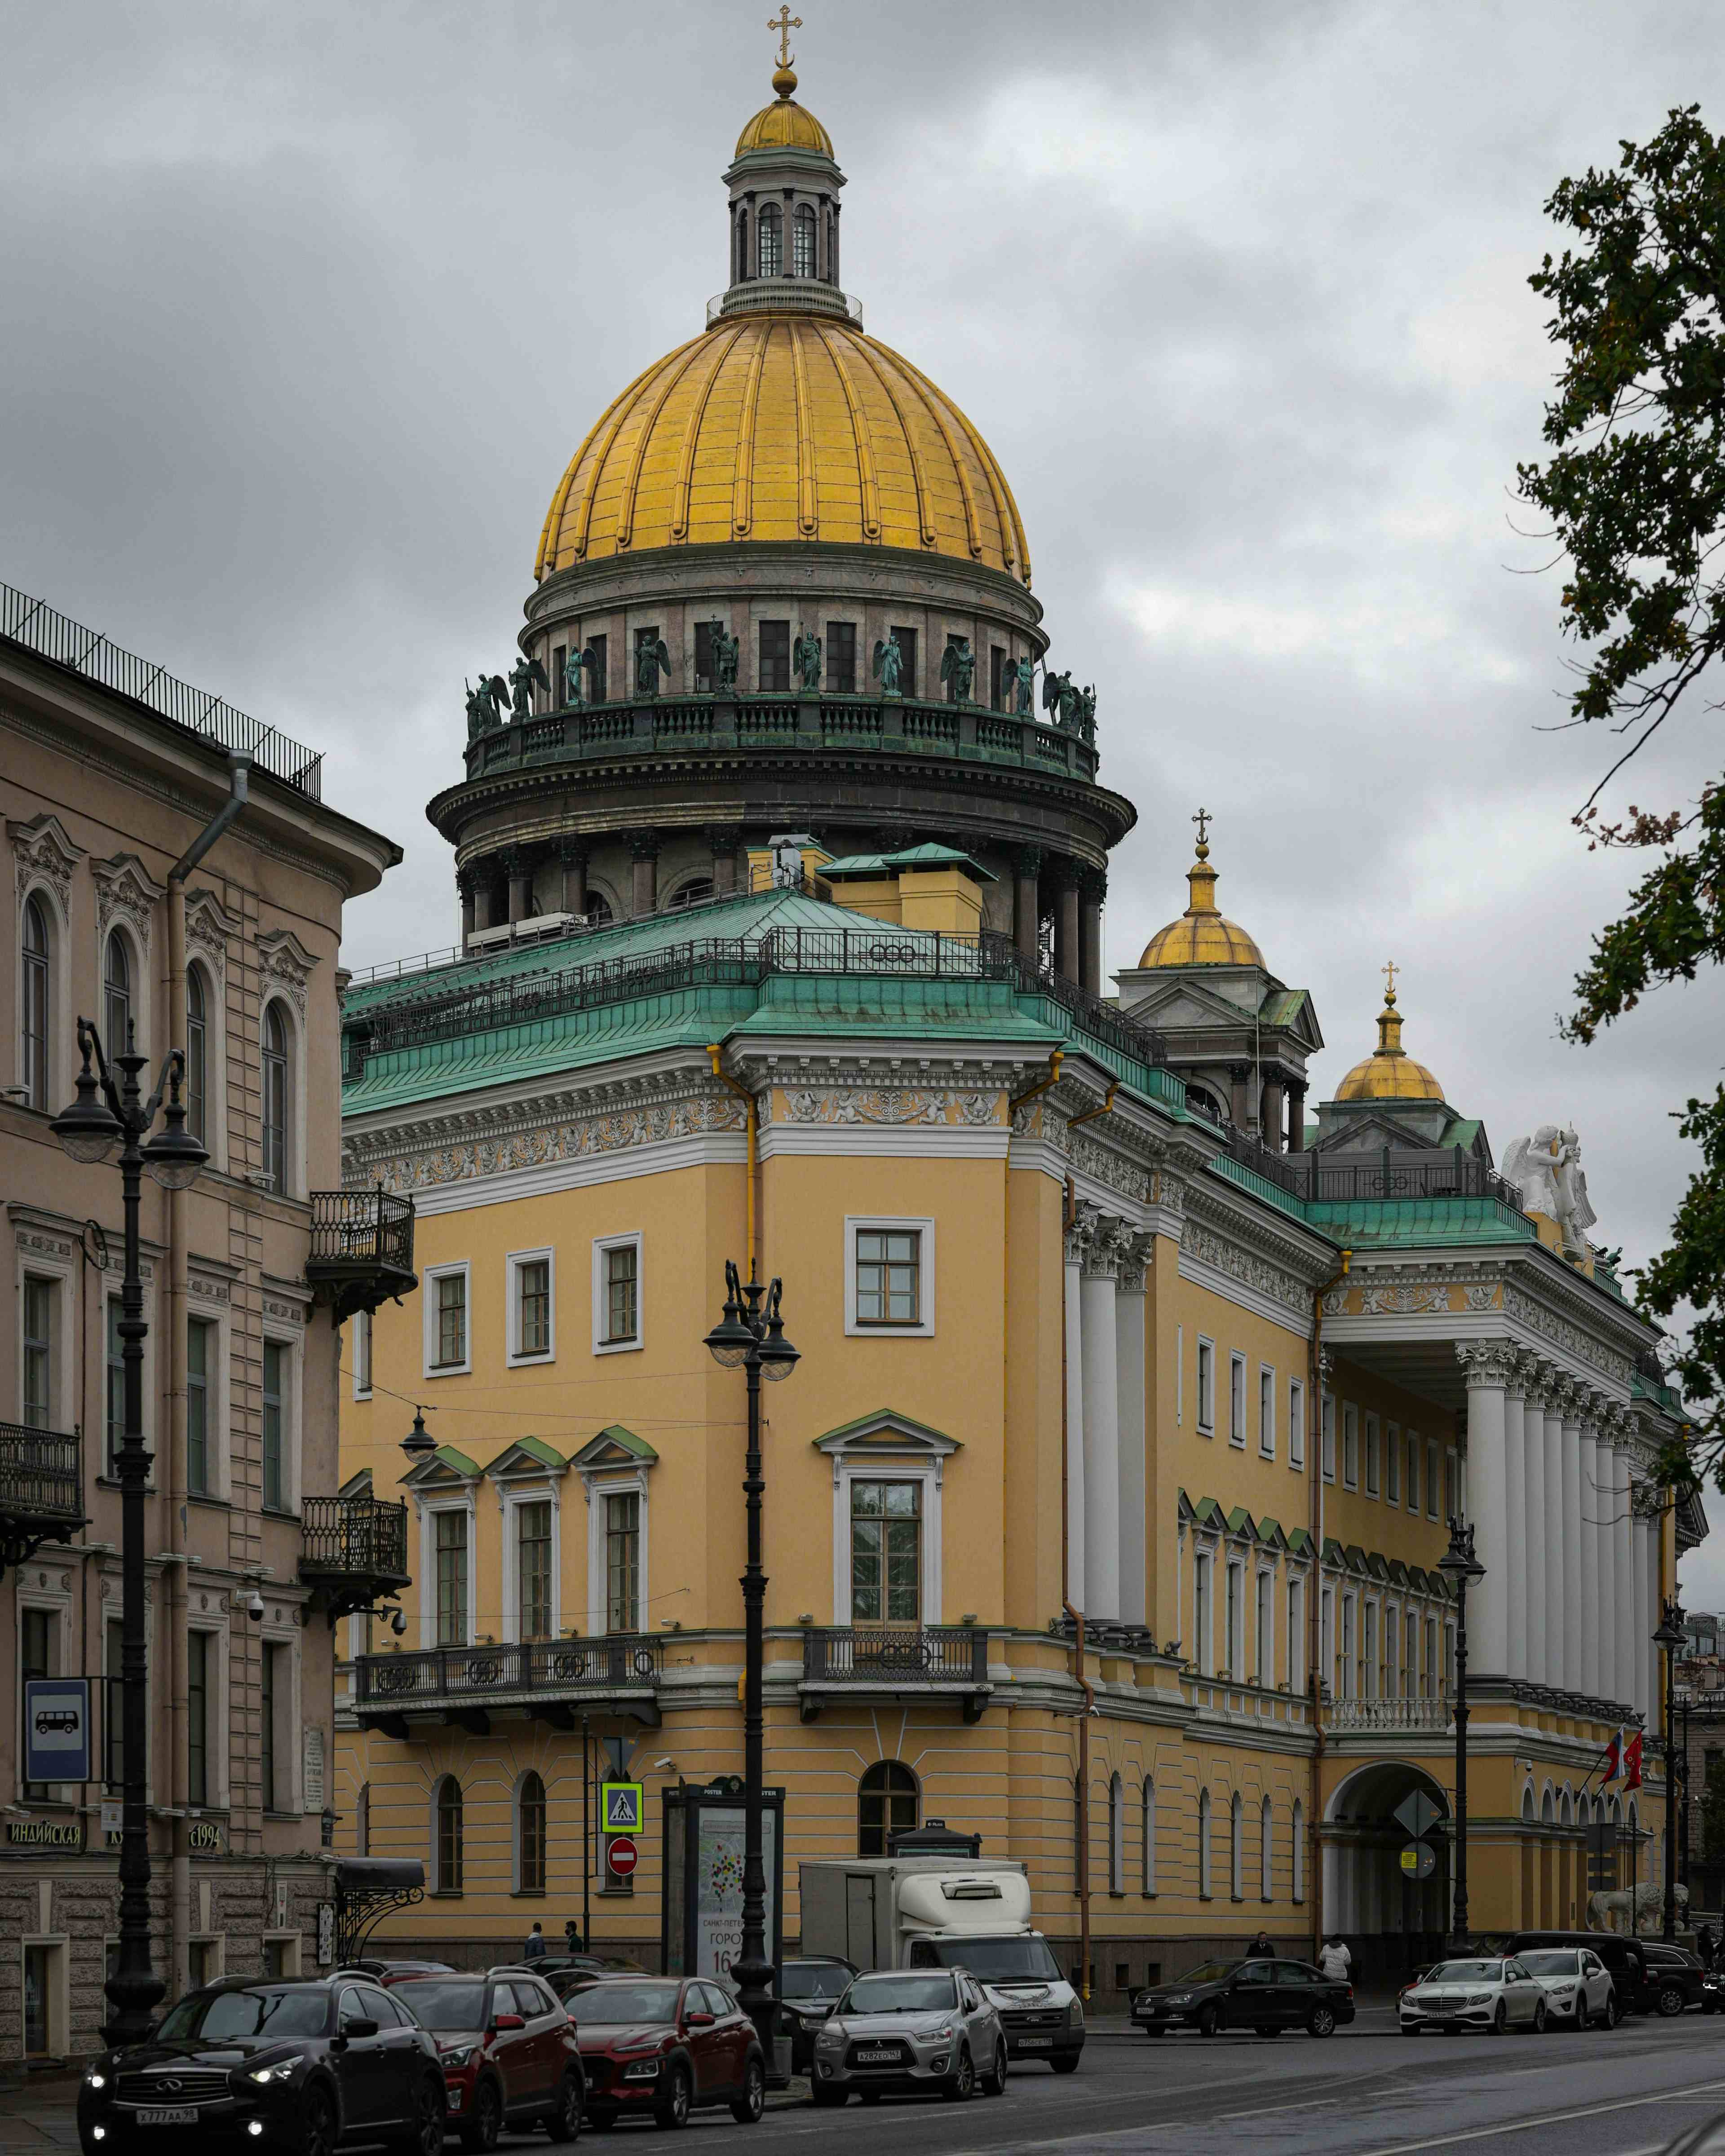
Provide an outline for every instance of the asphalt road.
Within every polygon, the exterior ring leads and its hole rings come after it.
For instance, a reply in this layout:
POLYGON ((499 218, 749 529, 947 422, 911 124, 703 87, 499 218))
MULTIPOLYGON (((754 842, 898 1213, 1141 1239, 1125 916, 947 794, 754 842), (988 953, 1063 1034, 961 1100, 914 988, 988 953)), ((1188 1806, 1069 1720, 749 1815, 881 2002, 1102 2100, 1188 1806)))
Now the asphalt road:
POLYGON ((1058 2078, 1038 2066, 1015 2066, 1005 2096, 958 2104, 918 2099, 816 2112, 806 2103, 773 2108, 757 2128, 739 2128, 725 2112, 696 2113, 683 2134, 631 2124, 583 2142, 625 2156, 634 2150, 715 2143, 713 2155, 794 2156, 870 2156, 886 2144, 897 2156, 997 2156, 1012 2151, 1107 2152, 1107 2156, 1194 2156, 1218 2148, 1273 2148, 1276 2156, 1418 2156, 1446 2149, 1483 2156, 1647 2156, 1705 2118, 1725 2117, 1725 2018, 1635 2019, 1608 2034, 1400 2038, 1382 2011, 1326 2041, 1291 2034, 1272 2041, 1245 2035, 1151 2040, 1093 2032, 1077 2074, 1058 2078))

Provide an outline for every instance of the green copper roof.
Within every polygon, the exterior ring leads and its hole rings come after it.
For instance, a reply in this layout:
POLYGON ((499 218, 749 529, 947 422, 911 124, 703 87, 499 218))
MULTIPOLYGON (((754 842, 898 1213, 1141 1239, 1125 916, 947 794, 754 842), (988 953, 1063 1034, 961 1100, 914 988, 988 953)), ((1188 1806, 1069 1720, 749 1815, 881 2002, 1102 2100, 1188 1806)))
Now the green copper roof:
POLYGON ((650 1444, 621 1424, 613 1424, 603 1429, 570 1456, 570 1465, 579 1468, 589 1466, 608 1450, 617 1450, 644 1462, 656 1462, 660 1455, 650 1444))

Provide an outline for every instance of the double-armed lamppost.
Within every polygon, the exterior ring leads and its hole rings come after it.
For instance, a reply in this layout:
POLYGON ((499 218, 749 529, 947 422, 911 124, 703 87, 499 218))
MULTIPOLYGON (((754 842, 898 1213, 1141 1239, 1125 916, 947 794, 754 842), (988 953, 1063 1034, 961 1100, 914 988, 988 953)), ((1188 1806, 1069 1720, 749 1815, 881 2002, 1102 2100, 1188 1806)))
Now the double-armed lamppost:
POLYGON ((1484 1576, 1486 1568, 1476 1558, 1474 1529, 1453 1517, 1450 1522, 1450 1543, 1437 1567, 1452 1583, 1456 1591, 1455 1679, 1455 1874, 1453 1889, 1452 1935, 1458 1946, 1465 1948, 1469 1925, 1468 1897, 1467 1800, 1466 1595, 1469 1582, 1484 1576))
POLYGON ((744 2010, 756 2023, 766 2056, 773 2058, 773 2005, 768 1987, 774 1971, 765 1949, 766 1892, 762 1852, 764 1595, 766 1579, 762 1569, 761 1383, 787 1378, 800 1357, 784 1335, 780 1309, 783 1282, 775 1276, 765 1288, 752 1277, 743 1284, 735 1262, 726 1261, 724 1313, 705 1342, 721 1366, 745 1369, 747 1384, 747 1426, 746 1460, 747 1561, 742 1583, 745 1605, 744 1768, 745 1846, 741 1953, 732 1967, 744 2010))
POLYGON ((145 2041, 164 1987, 151 1965, 149 1894, 151 1868, 146 1817, 147 1720, 146 1620, 145 1496, 152 1455, 145 1448, 142 1430, 142 1363, 148 1326, 144 1316, 140 1253, 140 1199, 143 1170, 169 1190, 188 1188, 209 1156, 189 1130, 181 1091, 185 1065, 182 1050, 170 1050, 154 1091, 144 1100, 138 1080, 149 1059, 136 1052, 130 1020, 125 1048, 113 1058, 121 1075, 117 1084, 95 1025, 80 1017, 76 1032, 83 1060, 74 1102, 49 1125, 69 1158, 84 1163, 100 1162, 119 1145, 124 1209, 124 1272, 119 1333, 122 1348, 124 1427, 121 1443, 108 1466, 121 1484, 122 1508, 122 1819, 118 1964, 105 1989, 113 2007, 104 2034, 116 2049, 145 2041), (164 1128, 150 1137, 166 1093, 164 1128))
POLYGON ((1665 1681, 1664 1704, 1664 1746, 1666 1779, 1666 1830, 1665 1876, 1661 1934, 1666 1943, 1673 1942, 1676 1926, 1676 1789, 1677 1778, 1675 1754, 1675 1671, 1676 1656, 1686 1643, 1684 1614, 1676 1594, 1662 1602, 1661 1623, 1651 1637, 1664 1651, 1665 1681))

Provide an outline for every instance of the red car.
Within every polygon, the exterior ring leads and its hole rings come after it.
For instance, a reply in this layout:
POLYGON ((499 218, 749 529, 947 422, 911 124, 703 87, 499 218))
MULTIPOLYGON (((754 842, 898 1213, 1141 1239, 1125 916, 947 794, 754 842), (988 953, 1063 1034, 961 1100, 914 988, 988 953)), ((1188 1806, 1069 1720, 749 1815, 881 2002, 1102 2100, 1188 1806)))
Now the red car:
POLYGON ((662 2127, 684 2127, 692 2109, 727 2106, 738 2123, 757 2123, 764 2108, 766 2062, 754 2025, 725 1985, 715 1979, 605 1975, 569 1991, 564 2004, 576 2027, 588 2083, 588 2121, 603 2130, 624 2116, 649 2116, 662 2127))
POLYGON ((446 2081, 448 2118, 468 2152, 490 2152, 503 2128, 543 2124, 553 2141, 574 2141, 578 2133, 585 2102, 585 2076, 575 2030, 556 1996, 535 1977, 517 1971, 493 1971, 486 1974, 398 1977, 385 1983, 435 2038, 446 2081))

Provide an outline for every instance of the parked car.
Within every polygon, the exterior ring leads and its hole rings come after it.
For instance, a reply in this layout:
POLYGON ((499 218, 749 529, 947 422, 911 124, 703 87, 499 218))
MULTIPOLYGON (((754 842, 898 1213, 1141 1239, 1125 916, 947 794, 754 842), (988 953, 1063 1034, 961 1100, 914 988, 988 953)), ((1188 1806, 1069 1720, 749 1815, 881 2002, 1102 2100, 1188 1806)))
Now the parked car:
POLYGON ((839 1957, 789 1958, 780 1966, 776 1989, 779 2004, 778 2033, 792 2039, 792 2072, 801 2075, 811 2073, 816 2036, 857 1970, 849 1960, 839 1957))
POLYGON ((1588 1948, 1525 1948, 1517 1958, 1522 1965, 1545 1989, 1548 2014, 1552 2020, 1582 2030, 1595 2023, 1609 2030, 1615 2027, 1620 2016, 1612 1977, 1597 1953, 1588 1948))
POLYGON ((1679 2015, 1692 2005, 1707 2007, 1706 1973, 1697 1955, 1661 1941, 1643 1940, 1640 1943, 1647 1968, 1650 2010, 1668 2018, 1679 2015))
POLYGON ((1523 1931, 1503 1938, 1495 1951, 1516 1954, 1529 1949, 1557 1947, 1584 1948, 1597 1953, 1612 1977, 1620 2015, 1653 2011, 1655 1994, 1645 1951, 1647 1942, 1625 1935, 1583 1929, 1523 1931))
POLYGON ((375 1979, 421 1974, 454 1974, 453 1966, 444 1962, 428 1960, 363 1958, 345 1964, 331 1974, 359 1975, 375 1979))
POLYGON ((682 2127, 693 2109, 726 2106, 738 2123, 756 2124, 765 2109, 766 2062, 757 2033, 727 1987, 717 1980, 607 1974, 584 1980, 569 2002, 588 2080, 588 2113, 591 2124, 603 2130, 629 2115, 649 2115, 663 2127, 682 2127))
POLYGON ((1339 2024, 1353 2022, 1356 2015, 1352 1986, 1343 1980, 1329 1979, 1312 1965, 1292 1959, 1255 1958, 1203 1963, 1177 1980, 1138 1991, 1132 2000, 1130 2016, 1150 2037, 1162 2037, 1175 2028, 1189 2027, 1208 2038, 1227 2028, 1250 2030, 1273 2037, 1289 2029, 1303 2029, 1315 2037, 1327 2037, 1339 2024))
POLYGON ((503 2128, 543 2124, 555 2142, 573 2141, 578 2133, 584 2105, 585 2078, 575 2030, 556 1994, 529 1974, 495 1969, 484 1974, 403 1977, 391 1980, 390 1989, 434 2036, 445 2076, 448 2114, 457 2128, 464 2150, 489 2153, 503 2128))
POLYGON ((624 1956, 580 1955, 546 1961, 534 1965, 531 1972, 542 1977, 561 1999, 567 1999, 572 1989, 597 1977, 612 1974, 650 1974, 643 1965, 624 1956))
POLYGON ((168 2010, 149 2043, 98 2056, 83 2071, 76 2103, 80 2142, 85 2156, 114 2156, 128 2148, 183 2146, 185 2134, 326 2156, 352 2143, 379 2143, 402 2156, 441 2156, 445 2118, 444 2075, 434 2039, 387 1991, 363 1975, 302 1981, 228 1979, 186 1994, 168 2010))
POLYGON ((866 2104, 889 2092, 937 2092, 953 2100, 970 2097, 979 2085, 988 2096, 1004 2092, 1009 2068, 1007 2041, 1000 2018, 975 1978, 964 1969, 880 1971, 860 1974, 850 1983, 816 2038, 811 2093, 816 2106, 841 2106, 854 2090, 866 2104))
POLYGON ((1436 1964, 1420 1983, 1401 1994, 1398 2003, 1401 2032, 1414 2036, 1430 2025, 1455 2034, 1469 2028, 1499 2035, 1513 2025, 1543 2032, 1550 2012, 1544 1987, 1514 1954, 1503 1956, 1455 1958, 1436 1964))

